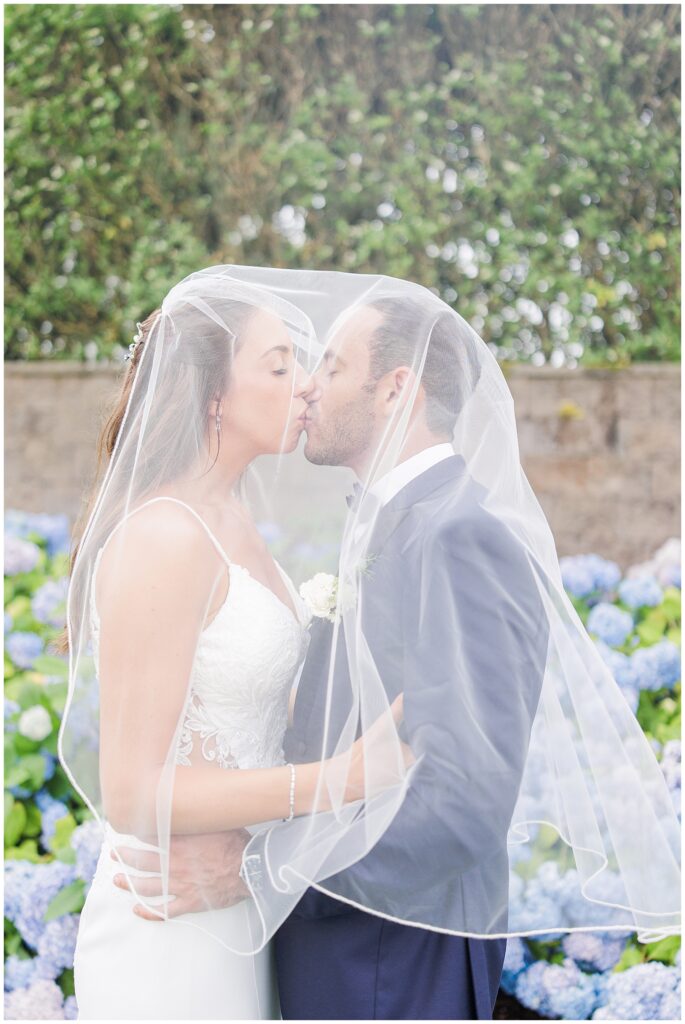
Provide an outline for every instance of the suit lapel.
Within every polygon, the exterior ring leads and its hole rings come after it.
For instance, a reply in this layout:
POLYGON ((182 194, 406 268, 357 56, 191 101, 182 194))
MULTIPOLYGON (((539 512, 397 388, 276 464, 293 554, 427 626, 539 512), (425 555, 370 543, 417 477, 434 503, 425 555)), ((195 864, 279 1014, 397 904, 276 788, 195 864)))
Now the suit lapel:
MULTIPOLYGON (((377 557, 414 506, 424 500, 438 489, 458 479, 465 471, 465 461, 461 456, 455 454, 435 464, 411 480, 380 510, 372 531, 368 549, 370 554, 377 557)), ((302 685, 303 679, 298 688, 293 714, 293 726, 299 736, 306 736, 315 709, 325 698, 325 688, 320 676, 328 671, 333 628, 330 622, 314 620, 316 624, 313 630, 303 672, 309 685, 302 685)), ((344 647, 344 631, 340 623, 337 645, 344 647)))
POLYGON ((369 544, 369 551, 376 555, 380 554, 392 535, 415 506, 435 492, 438 488, 456 480, 465 473, 465 462, 462 456, 456 454, 440 461, 411 480, 380 510, 373 528, 369 544))

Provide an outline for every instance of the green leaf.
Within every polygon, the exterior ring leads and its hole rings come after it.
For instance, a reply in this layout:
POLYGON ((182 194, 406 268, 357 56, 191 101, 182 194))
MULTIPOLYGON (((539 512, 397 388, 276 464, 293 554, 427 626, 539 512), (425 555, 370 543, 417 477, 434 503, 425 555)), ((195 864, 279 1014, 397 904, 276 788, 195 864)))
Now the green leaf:
POLYGON ((68 814, 57 820, 55 824, 55 832, 52 842, 51 847, 54 853, 59 856, 59 852, 67 851, 73 854, 73 859, 69 857, 60 856, 59 859, 69 862, 75 862, 75 854, 71 847, 71 836, 76 826, 76 821, 72 815, 68 814))
POLYGON ((25 836, 39 836, 42 831, 42 817, 41 812, 37 805, 32 801, 25 804, 27 819, 24 829, 25 836))
POLYGON ((74 972, 73 968, 67 968, 62 974, 58 980, 58 983, 62 991, 64 998, 75 994, 74 977, 74 972))
POLYGON ((65 914, 81 912, 85 898, 85 883, 82 879, 78 879, 64 888, 51 900, 45 913, 44 920, 48 922, 65 914))
POLYGON ((646 618, 637 624, 636 631, 645 645, 650 646, 659 641, 662 637, 667 624, 666 616, 662 615, 651 615, 646 618))
POLYGON ((648 960, 657 960, 670 965, 674 963, 675 957, 681 945, 681 937, 678 935, 672 935, 656 942, 645 946, 648 960))
POLYGON ((4 951, 6 959, 10 955, 26 955, 24 950, 20 933, 9 919, 4 917, 4 951))
POLYGON ((28 769, 19 762, 18 762, 5 772, 5 786, 8 788, 18 786, 22 786, 29 779, 30 775, 28 769))
POLYGON ((11 847, 16 845, 22 835, 26 819, 26 813, 24 805, 14 800, 8 814, 6 813, 4 819, 4 843, 5 847, 11 847))
POLYGON ((644 956, 641 949, 633 945, 628 945, 621 956, 614 970, 620 972, 644 962, 644 956))
MULTIPOLYGON (((45 779, 46 764, 44 758, 39 754, 31 754, 19 758, 14 764, 6 764, 5 787, 22 786, 26 784, 34 791, 38 790, 42 785, 45 779)), ((6 761, 10 761, 9 754, 6 761)))
POLYGON ((62 659, 53 655, 42 654, 34 659, 33 668, 39 672, 49 676, 57 675, 65 679, 68 679, 68 664, 62 659))
POLYGON ((48 862, 53 859, 51 854, 42 854, 38 852, 38 848, 35 839, 25 839, 18 845, 5 850, 5 859, 29 860, 34 863, 39 863, 48 862))

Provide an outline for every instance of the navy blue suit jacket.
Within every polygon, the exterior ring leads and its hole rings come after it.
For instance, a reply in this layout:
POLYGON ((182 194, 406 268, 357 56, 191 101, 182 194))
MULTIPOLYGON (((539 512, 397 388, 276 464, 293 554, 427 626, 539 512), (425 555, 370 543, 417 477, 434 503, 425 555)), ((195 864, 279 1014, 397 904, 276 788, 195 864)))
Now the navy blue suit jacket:
MULTIPOLYGON (((483 508, 484 489, 466 473, 465 461, 456 454, 426 470, 401 489, 380 512, 368 550, 373 559, 368 577, 362 577, 363 631, 390 699, 404 692, 405 732, 415 754, 422 755, 396 818, 366 856, 321 884, 345 899, 364 904, 364 894, 374 890, 375 879, 383 879, 384 913, 391 917, 422 919, 446 928, 457 918, 476 932, 507 930, 508 875, 507 834, 517 796, 546 661, 548 638, 538 580, 521 545, 503 523, 483 508), (477 701, 478 730, 460 702, 459 686, 449 654, 454 648, 455 623, 460 631, 460 658, 476 688, 469 688, 469 698, 477 701), (431 582, 425 580, 426 565, 442 567, 431 582), (395 892, 403 912, 393 914, 395 892)), ((285 759, 297 762, 316 760, 330 751, 349 709, 335 693, 338 717, 329 728, 331 748, 321 749, 332 626, 326 620, 315 620, 309 649, 298 687, 292 726, 285 737, 285 759)), ((342 914, 348 905, 310 888, 292 913, 294 918, 313 921, 342 914)), ((488 940, 464 940, 470 949, 474 986, 478 991, 478 962, 492 996, 492 970, 487 967, 488 940)), ((336 681, 349 675, 342 633, 336 647, 336 681)), ((420 929, 401 925, 408 942, 418 941, 420 929)), ((488 998, 483 989, 476 997, 477 1010, 483 1011, 488 998)), ((436 938, 455 941, 458 937, 432 933, 436 938)))

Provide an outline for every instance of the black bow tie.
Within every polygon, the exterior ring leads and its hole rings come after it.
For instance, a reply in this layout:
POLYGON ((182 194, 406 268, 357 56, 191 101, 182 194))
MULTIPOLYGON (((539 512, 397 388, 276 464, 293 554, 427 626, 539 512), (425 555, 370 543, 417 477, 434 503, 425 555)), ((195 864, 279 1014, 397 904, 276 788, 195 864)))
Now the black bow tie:
POLYGON ((379 498, 374 494, 372 490, 365 491, 363 487, 360 483, 354 482, 352 493, 346 495, 346 501, 349 507, 353 512, 357 512, 363 495, 364 499, 364 512, 363 519, 367 520, 377 514, 381 506, 379 498))
POLYGON ((353 510, 357 510, 363 489, 361 484, 357 482, 353 482, 353 490, 351 494, 346 495, 346 501, 349 508, 353 510))

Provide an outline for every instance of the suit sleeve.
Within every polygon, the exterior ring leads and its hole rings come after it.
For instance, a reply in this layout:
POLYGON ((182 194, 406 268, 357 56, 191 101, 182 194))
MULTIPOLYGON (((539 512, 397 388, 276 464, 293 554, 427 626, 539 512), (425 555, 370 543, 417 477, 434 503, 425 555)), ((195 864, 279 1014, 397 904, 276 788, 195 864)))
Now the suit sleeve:
POLYGON ((370 853, 346 870, 344 889, 350 897, 372 891, 378 878, 388 895, 405 892, 408 884, 426 892, 487 858, 506 851, 506 838, 520 786, 547 655, 547 635, 539 581, 521 544, 500 521, 482 511, 465 521, 453 522, 425 540, 408 574, 402 605, 402 652, 389 671, 401 673, 401 681, 389 689, 404 692, 405 734, 419 762, 397 815, 370 853))

